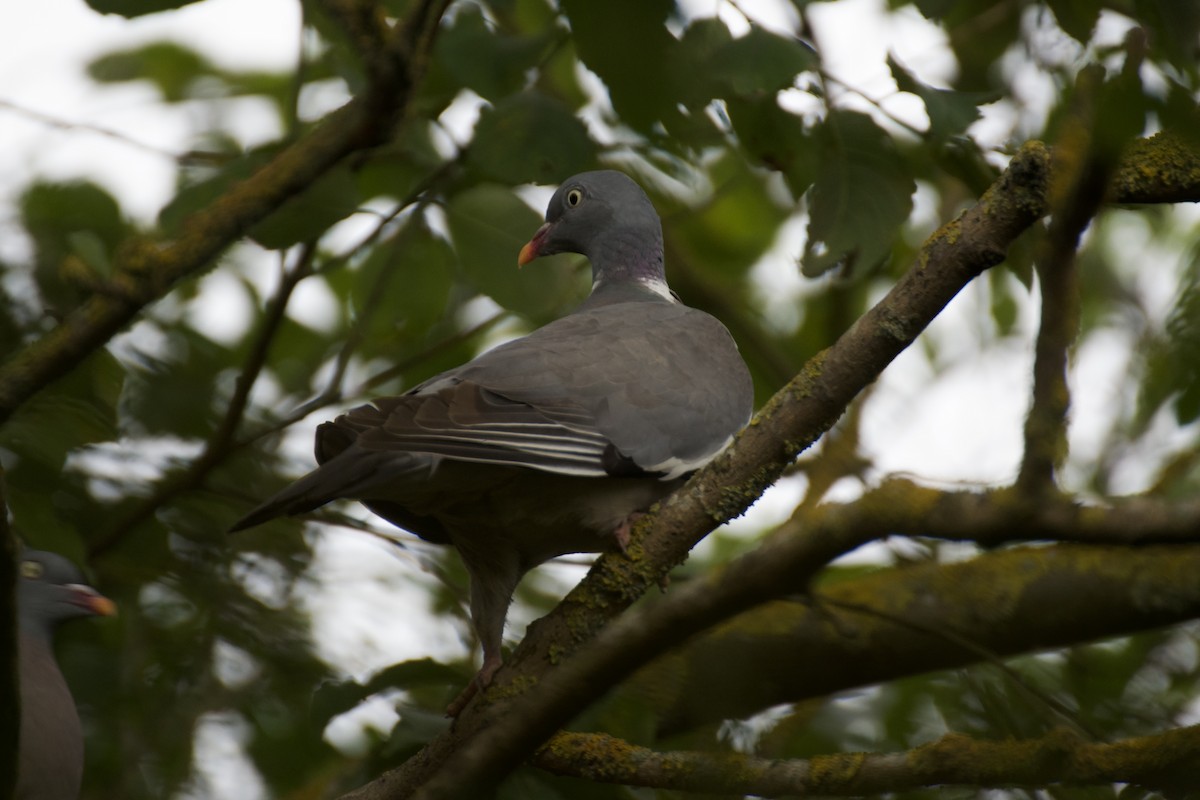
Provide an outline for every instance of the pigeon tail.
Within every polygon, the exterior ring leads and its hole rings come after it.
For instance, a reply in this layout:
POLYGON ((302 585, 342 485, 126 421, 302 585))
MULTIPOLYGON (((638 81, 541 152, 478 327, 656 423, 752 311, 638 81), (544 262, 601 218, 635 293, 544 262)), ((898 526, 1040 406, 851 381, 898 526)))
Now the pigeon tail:
POLYGON ((381 454, 369 454, 352 445, 332 459, 288 486, 235 522, 229 529, 230 534, 253 527, 282 516, 292 516, 309 512, 337 499, 362 497, 371 489, 403 472, 411 459, 391 457, 387 463, 381 463, 381 454))

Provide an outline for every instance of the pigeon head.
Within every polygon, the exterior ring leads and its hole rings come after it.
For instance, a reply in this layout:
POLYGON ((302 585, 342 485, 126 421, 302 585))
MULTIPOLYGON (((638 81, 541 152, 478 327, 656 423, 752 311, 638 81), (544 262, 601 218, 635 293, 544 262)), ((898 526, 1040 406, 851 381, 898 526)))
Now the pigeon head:
POLYGON ((563 253, 579 253, 591 261, 594 284, 637 281, 653 285, 660 294, 666 293, 663 259, 663 243, 660 219, 641 187, 629 177, 617 171, 604 170, 581 173, 565 181, 550 199, 544 223, 520 252, 518 263, 523 265, 541 256, 563 253))
POLYGON ((48 638, 59 623, 77 617, 115 614, 115 604, 88 585, 79 569, 66 558, 50 552, 23 549, 20 554, 17 600, 21 627, 28 631, 48 638))

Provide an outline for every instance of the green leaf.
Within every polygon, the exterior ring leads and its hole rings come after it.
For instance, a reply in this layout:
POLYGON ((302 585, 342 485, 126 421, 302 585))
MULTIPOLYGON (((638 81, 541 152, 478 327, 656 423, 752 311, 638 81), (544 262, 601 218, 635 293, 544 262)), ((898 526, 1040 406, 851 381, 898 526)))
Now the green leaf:
POLYGON ((507 188, 485 184, 470 188, 450 198, 446 207, 447 221, 462 270, 480 292, 489 296, 503 307, 539 319, 547 319, 568 300, 582 294, 581 282, 556 259, 542 259, 520 270, 515 262, 520 249, 533 235, 541 223, 541 218, 507 188))
POLYGON ((676 84, 680 102, 688 108, 695 109, 701 108, 714 98, 722 94, 723 78, 712 69, 714 57, 732 42, 733 38, 724 22, 715 17, 705 17, 693 21, 683 33, 673 54, 672 79, 676 84))
POLYGON ((818 63, 814 50, 799 39, 781 36, 756 25, 747 34, 729 42, 715 52, 708 67, 734 95, 747 96, 762 92, 773 93, 792 86, 798 73, 817 68, 818 63))
POLYGON ((97 12, 107 14, 117 14, 124 17, 131 18, 183 7, 200 1, 198 0, 86 0, 89 6, 97 12))
POLYGON ((810 217, 802 267, 803 274, 813 277, 841 265, 869 270, 886 258, 899 229, 911 211, 915 183, 890 137, 867 114, 835 109, 818 129, 819 161, 817 176, 810 194, 810 217))
POLYGON ((1047 0, 1047 4, 1053 12, 1060 27, 1067 33, 1083 45, 1089 45, 1092 33, 1099 18, 1102 6, 1094 0, 1047 0))
POLYGON ((561 5, 570 23, 574 42, 581 59, 607 86, 615 110, 624 122, 640 130, 647 130, 664 117, 676 101, 667 78, 667 66, 678 41, 667 31, 666 22, 674 7, 672 0, 609 0, 603 3, 592 0, 562 0, 561 5))
POLYGON ((167 102, 178 102, 190 99, 193 83, 201 78, 214 74, 215 68, 206 58, 190 48, 174 42, 154 42, 136 48, 109 53, 93 60, 87 67, 89 76, 99 83, 118 83, 144 80, 153 83, 167 102))
POLYGON ((381 195, 407 201, 423 180, 443 164, 443 160, 434 147, 430 136, 432 124, 427 121, 415 120, 410 124, 404 125, 386 146, 371 151, 355 174, 358 186, 358 194, 364 202, 381 195))
POLYGON ((62 313, 79 303, 88 292, 69 280, 62 268, 68 256, 74 255, 102 275, 106 273, 118 244, 131 232, 116 201, 105 189, 91 182, 72 182, 68 183, 35 183, 26 189, 19 200, 22 221, 34 245, 34 275, 44 303, 62 313))
POLYGON ((924 102, 930 122, 928 134, 936 139, 945 139, 960 134, 980 116, 978 106, 992 103, 999 99, 999 94, 992 92, 962 92, 932 87, 920 81, 891 55, 886 60, 900 91, 917 95, 924 102))
POLYGON ((490 28, 478 6, 466 6, 456 15, 452 24, 440 34, 434 52, 434 59, 454 80, 494 103, 524 87, 528 70, 536 66, 556 32, 554 28, 549 28, 540 35, 513 35, 490 28))
POLYGON ((788 210, 771 199, 766 190, 761 174, 751 171, 742 159, 731 155, 711 167, 710 176, 715 188, 713 197, 698 210, 682 215, 671 223, 671 240, 683 250, 689 262, 706 269, 728 287, 740 287, 745 271, 756 262, 773 242, 779 226, 788 215, 788 210))
POLYGON ((36 400, 20 407, 0 430, 0 446, 51 471, 60 471, 68 454, 77 448, 89 443, 111 440, 117 437, 117 405, 126 374, 119 363, 107 350, 101 349, 40 393, 36 400))
POLYGON ((394 359, 398 351, 419 346, 432 326, 444 317, 457 266, 453 250, 448 243, 433 234, 422 219, 412 219, 391 239, 375 248, 354 277, 350 292, 357 324, 363 326, 362 356, 367 357, 378 356, 394 359))
POLYGON ((530 91, 504 99, 491 108, 482 111, 468 155, 468 165, 484 179, 510 184, 532 183, 555 183, 594 164, 596 148, 582 122, 563 104, 536 91, 530 91))
POLYGON ((753 158, 769 168, 782 173, 794 197, 799 198, 809 188, 816 176, 818 165, 815 146, 811 136, 800 118, 780 108, 773 95, 754 98, 731 98, 726 101, 726 107, 733 127, 743 147, 753 158))
POLYGON ((354 213, 360 207, 357 182, 349 166, 341 165, 330 170, 308 186, 298 195, 291 198, 249 231, 249 236, 267 249, 284 249, 300 242, 316 240, 329 227, 354 213))

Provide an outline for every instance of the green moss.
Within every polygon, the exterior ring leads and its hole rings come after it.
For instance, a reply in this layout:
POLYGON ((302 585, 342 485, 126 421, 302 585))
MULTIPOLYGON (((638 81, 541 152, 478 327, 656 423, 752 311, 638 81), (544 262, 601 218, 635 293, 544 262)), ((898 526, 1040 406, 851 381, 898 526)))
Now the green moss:
POLYGON ((844 754, 822 755, 813 757, 810 761, 810 783, 808 788, 814 793, 839 790, 848 786, 858 773, 867 757, 865 753, 848 753, 844 754))

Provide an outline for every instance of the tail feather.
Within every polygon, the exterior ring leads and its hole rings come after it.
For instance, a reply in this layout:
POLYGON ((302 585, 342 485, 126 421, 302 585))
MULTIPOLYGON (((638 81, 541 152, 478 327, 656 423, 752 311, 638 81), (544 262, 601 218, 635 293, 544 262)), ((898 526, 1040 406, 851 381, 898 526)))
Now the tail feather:
POLYGON ((335 491, 331 492, 328 483, 328 475, 321 475, 325 468, 320 468, 311 472, 285 488, 236 521, 229 529, 230 533, 236 532, 256 526, 278 517, 295 515, 311 511, 341 496, 335 491))
POLYGON ((346 498, 360 499, 369 495, 372 489, 395 482, 412 473, 419 461, 404 454, 368 452, 352 446, 288 486, 235 522, 228 531, 232 533, 256 526, 278 517, 306 513, 337 499, 346 498))

